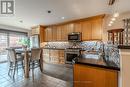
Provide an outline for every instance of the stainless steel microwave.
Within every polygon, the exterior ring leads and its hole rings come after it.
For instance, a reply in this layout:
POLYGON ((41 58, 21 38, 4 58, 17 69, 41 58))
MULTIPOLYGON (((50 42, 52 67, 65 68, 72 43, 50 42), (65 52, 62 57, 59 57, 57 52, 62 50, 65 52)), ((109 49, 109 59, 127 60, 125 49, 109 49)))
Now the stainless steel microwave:
POLYGON ((68 34, 68 41, 81 41, 81 33, 79 32, 75 32, 68 34))

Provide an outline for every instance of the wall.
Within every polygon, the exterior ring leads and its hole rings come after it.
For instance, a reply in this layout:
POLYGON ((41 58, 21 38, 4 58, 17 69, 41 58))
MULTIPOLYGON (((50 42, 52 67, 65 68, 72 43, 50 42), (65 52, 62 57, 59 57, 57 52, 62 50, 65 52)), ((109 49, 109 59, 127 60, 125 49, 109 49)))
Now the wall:
POLYGON ((10 30, 15 31, 23 32, 27 32, 29 35, 30 31, 27 29, 25 29, 17 27, 5 25, 0 24, 0 29, 10 30))
POLYGON ((111 25, 113 26, 108 26, 109 23, 111 19, 111 16, 110 15, 106 15, 105 20, 104 18, 103 31, 103 41, 105 41, 105 43, 108 39, 108 35, 107 30, 115 29, 122 28, 123 28, 123 21, 122 20, 126 18, 130 18, 130 12, 126 12, 121 14, 120 15, 116 20, 117 21, 113 21, 115 22, 111 25))
POLYGON ((120 76, 121 76, 120 80, 121 84, 120 82, 120 87, 130 87, 130 81, 129 83, 130 79, 130 68, 129 70, 130 62, 130 49, 120 49, 120 53, 121 57, 120 56, 121 60, 120 58, 121 68, 121 69, 120 73, 121 71, 120 76))

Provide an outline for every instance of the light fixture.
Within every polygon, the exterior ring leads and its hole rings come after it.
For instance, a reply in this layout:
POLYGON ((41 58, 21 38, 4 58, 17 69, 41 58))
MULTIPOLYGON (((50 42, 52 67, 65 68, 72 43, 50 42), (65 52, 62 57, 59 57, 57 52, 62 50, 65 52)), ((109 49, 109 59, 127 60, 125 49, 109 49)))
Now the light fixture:
POLYGON ((114 21, 110 21, 110 24, 114 23, 112 22, 114 21))
POLYGON ((61 17, 61 19, 65 19, 65 17, 61 17))
POLYGON ((113 14, 113 17, 118 17, 119 15, 119 13, 117 12, 113 14))
POLYGON ((112 26, 112 24, 108 24, 108 26, 112 26))
POLYGON ((117 19, 115 18, 110 19, 113 21, 114 21, 117 19))

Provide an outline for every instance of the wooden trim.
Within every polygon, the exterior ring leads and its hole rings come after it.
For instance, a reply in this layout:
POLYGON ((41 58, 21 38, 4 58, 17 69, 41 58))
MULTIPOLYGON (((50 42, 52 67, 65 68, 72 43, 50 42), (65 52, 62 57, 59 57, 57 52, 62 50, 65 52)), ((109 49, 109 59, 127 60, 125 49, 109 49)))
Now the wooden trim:
POLYGON ((109 33, 116 32, 123 32, 125 30, 121 28, 118 29, 116 29, 108 30, 109 33))
POLYGON ((113 5, 115 2, 115 0, 109 0, 108 6, 109 5, 113 5))

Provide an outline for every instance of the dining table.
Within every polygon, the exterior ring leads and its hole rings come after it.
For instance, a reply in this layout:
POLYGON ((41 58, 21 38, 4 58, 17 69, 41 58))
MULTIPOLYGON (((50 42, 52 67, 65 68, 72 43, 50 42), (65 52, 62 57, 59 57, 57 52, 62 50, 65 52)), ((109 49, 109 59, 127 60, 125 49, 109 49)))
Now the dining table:
MULTIPOLYGON (((29 62, 30 55, 28 54, 31 54, 31 49, 15 49, 16 54, 23 54, 24 56, 24 76, 25 78, 29 78, 29 74, 30 72, 29 73, 30 69, 29 62)), ((40 62, 40 69, 42 73, 43 70, 43 58, 42 53, 41 51, 40 62)))

